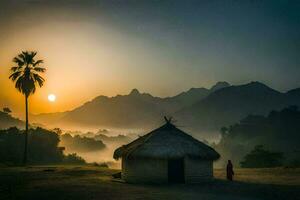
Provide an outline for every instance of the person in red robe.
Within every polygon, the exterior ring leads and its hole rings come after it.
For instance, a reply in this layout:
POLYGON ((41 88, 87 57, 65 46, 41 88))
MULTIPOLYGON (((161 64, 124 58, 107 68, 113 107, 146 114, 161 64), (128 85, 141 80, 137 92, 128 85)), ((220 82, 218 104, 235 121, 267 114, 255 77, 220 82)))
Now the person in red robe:
POLYGON ((227 167, 227 179, 231 181, 233 180, 234 171, 233 170, 233 165, 231 161, 232 160, 228 160, 227 167))

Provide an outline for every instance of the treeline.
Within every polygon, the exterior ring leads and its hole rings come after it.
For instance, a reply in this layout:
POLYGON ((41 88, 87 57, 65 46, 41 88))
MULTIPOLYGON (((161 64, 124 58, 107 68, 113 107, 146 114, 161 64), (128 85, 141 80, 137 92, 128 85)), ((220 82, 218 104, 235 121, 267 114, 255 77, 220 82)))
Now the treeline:
POLYGON ((99 141, 100 140, 104 142, 109 144, 114 143, 122 144, 126 144, 132 141, 132 138, 129 137, 124 135, 118 134, 120 135, 114 136, 108 136, 104 134, 96 134, 94 137, 94 139, 99 141))
POLYGON ((58 132, 61 137, 61 144, 67 148, 65 149, 69 149, 68 147, 72 148, 73 149, 83 149, 79 151, 85 152, 88 151, 95 151, 100 150, 111 145, 120 145, 120 146, 128 143, 132 141, 136 136, 137 135, 131 134, 127 135, 121 134, 115 135, 108 130, 106 129, 101 129, 97 132, 93 132, 69 131, 65 132, 65 134, 62 134, 62 131, 58 128, 56 128, 56 132, 58 132))
POLYGON ((279 152, 273 152, 269 150, 266 150, 263 145, 256 145, 253 150, 245 156, 243 160, 240 162, 240 166, 243 168, 263 168, 278 167, 283 165, 284 163, 284 158, 283 153, 279 152))
POLYGON ((60 137, 61 140, 60 145, 65 147, 68 152, 86 152, 103 150, 107 146, 100 140, 96 140, 93 138, 84 137, 78 135, 72 136, 71 134, 65 133, 67 134, 62 134, 60 137))
POLYGON ((10 113, 11 113, 11 110, 8 108, 3 108, 3 111, 0 111, 0 129, 5 129, 13 126, 20 127, 24 127, 24 122, 18 119, 13 117, 10 113))
MULTIPOLYGON (((82 164, 86 162, 81 158, 75 154, 64 155, 64 147, 59 147, 59 141, 60 143, 59 135, 53 131, 48 130, 40 128, 39 128, 29 130, 28 144, 28 163, 33 164, 45 164, 68 163, 75 163, 82 164)), ((24 151, 24 144, 25 138, 24 131, 14 127, 4 130, 0 130, 0 163, 10 165, 15 165, 22 164, 23 157, 24 151)))
POLYGON ((291 166, 300 166, 300 150, 299 146, 300 136, 300 112, 296 106, 292 106, 279 111, 271 111, 268 116, 250 115, 242 120, 238 123, 221 129, 221 134, 222 136, 220 142, 214 146, 222 155, 222 157, 219 164, 223 165, 229 159, 233 161, 236 166, 247 167, 262 167, 291 166))

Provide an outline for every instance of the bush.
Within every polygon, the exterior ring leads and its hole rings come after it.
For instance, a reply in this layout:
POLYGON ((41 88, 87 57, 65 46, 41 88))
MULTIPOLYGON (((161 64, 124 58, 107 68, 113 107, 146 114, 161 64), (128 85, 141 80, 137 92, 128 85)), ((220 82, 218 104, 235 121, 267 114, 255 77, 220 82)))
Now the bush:
POLYGON ((76 154, 77 153, 71 153, 73 154, 69 154, 65 156, 64 155, 63 163, 66 164, 84 164, 86 163, 84 159, 76 154))
POLYGON ((108 168, 109 168, 108 164, 106 163, 101 163, 93 162, 92 165, 97 167, 108 168))
MULTIPOLYGON (((28 134, 28 162, 32 164, 37 164, 58 163, 62 161, 63 157, 63 149, 58 147, 59 139, 58 135, 51 131, 45 129, 39 128, 34 129, 30 129, 28 134)), ((0 162, 3 163, 21 164, 23 159, 24 148, 25 138, 24 131, 14 127, 4 130, 0 130, 0 162)))

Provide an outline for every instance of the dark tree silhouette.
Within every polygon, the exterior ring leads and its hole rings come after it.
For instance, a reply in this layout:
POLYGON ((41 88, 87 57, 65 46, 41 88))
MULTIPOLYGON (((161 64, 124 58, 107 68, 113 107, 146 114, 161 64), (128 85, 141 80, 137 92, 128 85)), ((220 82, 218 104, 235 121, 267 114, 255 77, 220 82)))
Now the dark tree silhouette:
POLYGON ((52 131, 56 133, 56 134, 60 136, 62 134, 62 130, 59 128, 54 128, 52 131))
POLYGON ((282 166, 283 156, 284 155, 280 152, 272 152, 265 149, 263 145, 256 145, 254 149, 248 154, 244 157, 244 160, 240 162, 242 168, 260 168, 275 167, 282 166))
MULTIPOLYGON (((271 111, 267 116, 255 115, 250 115, 239 121, 240 122, 220 130, 221 134, 221 139, 219 143, 215 145, 216 150, 222 153, 222 159, 224 165, 227 160, 231 159, 234 165, 238 165, 248 153, 252 151, 255 146, 261 144, 265 146, 271 153, 282 152, 285 159, 281 160, 283 165, 294 166, 299 166, 300 160, 299 146, 300 134, 300 110, 295 106, 290 106, 278 111, 271 111)), ((249 156, 245 165, 244 166, 248 165, 253 156, 249 156)), ((254 151, 257 153, 266 153, 263 151, 254 151)), ((279 154, 267 154, 273 156, 279 154)), ((263 154, 254 154, 258 156, 263 154)), ((263 164, 254 164, 258 166, 263 164)), ((260 148, 255 150, 261 150, 260 148)))
POLYGON ((69 152, 86 152, 97 151, 105 149, 106 145, 100 140, 96 140, 93 138, 83 137, 79 135, 71 136, 69 133, 60 135, 61 142, 60 144, 66 148, 69 152))
POLYGON ((225 137, 228 132, 228 128, 226 127, 222 127, 220 130, 222 137, 225 137))
POLYGON ((44 78, 39 74, 46 71, 47 70, 39 65, 43 63, 43 60, 35 60, 34 58, 38 52, 34 52, 22 51, 22 53, 17 56, 13 59, 13 62, 17 65, 12 67, 11 68, 11 74, 9 77, 14 83, 15 81, 15 88, 25 96, 26 123, 25 134, 24 156, 23 160, 23 164, 27 164, 28 131, 28 99, 30 95, 34 94, 36 90, 36 86, 42 87, 44 82, 44 78))
POLYGON ((10 108, 6 107, 4 107, 3 110, 3 112, 8 114, 12 112, 10 108))
MULTIPOLYGON (((63 154, 64 148, 59 145, 60 140, 59 136, 56 132, 38 127, 37 128, 28 130, 28 138, 30 142, 30 147, 28 150, 28 155, 31 164, 58 164, 62 163, 67 164, 84 164, 85 162, 82 158, 75 154, 65 155, 63 154)), ((23 148, 22 144, 24 144, 24 130, 20 130, 15 127, 11 127, 11 128, 0 130, 0 165, 9 166, 20 165, 23 161, 23 148)))

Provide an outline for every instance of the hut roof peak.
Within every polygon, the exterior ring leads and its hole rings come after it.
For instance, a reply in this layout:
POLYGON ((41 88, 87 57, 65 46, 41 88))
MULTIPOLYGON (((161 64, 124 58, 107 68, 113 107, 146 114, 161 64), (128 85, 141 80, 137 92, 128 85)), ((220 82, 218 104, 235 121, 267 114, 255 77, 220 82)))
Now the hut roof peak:
POLYGON ((117 159, 121 157, 141 157, 164 158, 171 158, 188 156, 199 157, 204 159, 217 160, 220 156, 214 149, 203 143, 197 140, 191 136, 176 127, 172 123, 172 118, 164 117, 166 121, 164 125, 137 139, 130 143, 119 148, 115 150, 114 154, 114 158, 117 159))
POLYGON ((172 117, 170 117, 164 116, 165 122, 167 123, 171 123, 172 121, 172 117))

